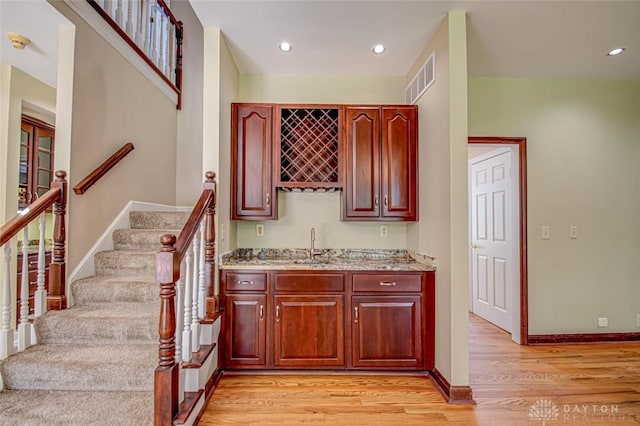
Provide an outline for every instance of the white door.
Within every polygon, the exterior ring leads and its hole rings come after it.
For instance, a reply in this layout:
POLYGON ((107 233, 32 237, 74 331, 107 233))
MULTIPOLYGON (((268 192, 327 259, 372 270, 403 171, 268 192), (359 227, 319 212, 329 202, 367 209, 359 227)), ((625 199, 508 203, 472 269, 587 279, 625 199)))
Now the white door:
POLYGON ((513 287, 518 284, 513 282, 514 264, 513 256, 514 244, 512 209, 511 154, 508 150, 499 150, 481 157, 477 160, 470 160, 470 178, 471 190, 470 194, 471 214, 470 220, 471 234, 471 264, 472 312, 511 333, 513 325, 513 287))

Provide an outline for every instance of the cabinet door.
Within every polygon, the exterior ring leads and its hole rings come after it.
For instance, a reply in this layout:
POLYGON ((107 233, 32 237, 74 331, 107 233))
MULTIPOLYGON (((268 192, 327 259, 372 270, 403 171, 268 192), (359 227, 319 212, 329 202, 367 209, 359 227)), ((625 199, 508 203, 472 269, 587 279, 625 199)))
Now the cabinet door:
POLYGON ((352 329, 352 363, 354 368, 379 368, 418 369, 422 368, 421 329, 421 303, 420 296, 353 296, 351 317, 352 329))
POLYGON ((382 107, 381 177, 382 207, 382 218, 394 218, 402 220, 417 220, 416 184, 417 178, 417 121, 416 108, 412 106, 406 107, 382 107))
POLYGON ((272 170, 273 166, 273 118, 274 106, 268 105, 232 104, 232 219, 276 219, 276 203, 274 182, 272 170))
POLYGON ((226 333, 225 365, 228 367, 247 366, 265 367, 266 363, 266 331, 267 299, 265 294, 253 295, 237 295, 226 295, 225 311, 226 333))
POLYGON ((380 173, 380 108, 348 107, 345 111, 346 134, 345 173, 345 182, 343 200, 343 219, 348 220, 352 218, 359 219, 376 218, 380 216, 380 189, 379 185, 380 173))
POLYGON ((45 123, 23 115, 21 127, 19 170, 19 182, 18 195, 20 208, 24 208, 49 190, 51 181, 53 180, 55 132, 53 127, 45 123))
POLYGON ((307 296, 287 295, 276 295, 274 299, 275 309, 274 327, 275 365, 290 367, 336 367, 345 365, 344 350, 344 295, 311 295, 307 296))

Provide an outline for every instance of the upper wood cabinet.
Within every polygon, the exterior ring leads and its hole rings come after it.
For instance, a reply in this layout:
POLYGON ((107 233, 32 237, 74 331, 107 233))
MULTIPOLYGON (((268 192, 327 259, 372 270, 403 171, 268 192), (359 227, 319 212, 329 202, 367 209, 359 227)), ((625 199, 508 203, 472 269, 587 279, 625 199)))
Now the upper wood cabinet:
POLYGON ((19 207, 24 208, 44 194, 50 189, 50 184, 53 179, 54 157, 54 141, 55 129, 47 123, 23 115, 21 129, 19 171, 19 185, 18 189, 19 207))
POLYGON ((347 221, 385 220, 390 221, 417 221, 417 108, 413 106, 396 106, 392 107, 346 107, 345 112, 346 133, 345 172, 345 185, 343 195, 343 204, 342 219, 347 221))
POLYGON ((256 220, 273 219, 277 218, 277 210, 273 171, 273 144, 274 134, 273 123, 274 105, 266 104, 232 104, 232 162, 231 215, 232 219, 256 220))

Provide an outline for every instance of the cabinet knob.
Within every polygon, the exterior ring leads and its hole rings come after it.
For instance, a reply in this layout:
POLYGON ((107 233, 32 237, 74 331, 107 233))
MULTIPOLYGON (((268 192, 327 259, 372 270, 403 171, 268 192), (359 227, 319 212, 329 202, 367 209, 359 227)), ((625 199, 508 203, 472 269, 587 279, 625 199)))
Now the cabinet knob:
POLYGON ((279 321, 280 317, 280 307, 278 306, 276 306, 276 313, 275 317, 276 321, 279 321))
POLYGON ((378 284, 381 286, 396 286, 396 282, 387 282, 383 281, 378 284))
POLYGON ((254 283, 254 281, 252 280, 238 280, 237 283, 239 285, 253 285, 254 283))
POLYGON ((268 192, 266 195, 266 203, 268 207, 270 204, 270 195, 268 192))
POLYGON ((384 197, 384 206, 387 207, 388 207, 388 197, 386 194, 384 197))
POLYGON ((375 195, 374 198, 374 203, 375 207, 378 207, 379 206, 379 202, 378 195, 375 195))
POLYGON ((354 307, 354 322, 357 323, 358 323, 359 317, 358 307, 356 307, 358 306, 354 307))
POLYGON ((259 314, 260 320, 263 320, 264 316, 264 306, 262 305, 260 305, 259 310, 259 314))

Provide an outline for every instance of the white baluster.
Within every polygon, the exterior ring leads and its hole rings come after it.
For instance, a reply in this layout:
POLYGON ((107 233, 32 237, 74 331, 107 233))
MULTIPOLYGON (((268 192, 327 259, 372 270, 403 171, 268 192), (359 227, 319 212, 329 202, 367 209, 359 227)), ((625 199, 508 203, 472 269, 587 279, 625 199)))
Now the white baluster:
POLYGON ((175 30, 175 26, 171 23, 169 28, 168 47, 168 54, 169 52, 168 58, 167 65, 168 69, 167 72, 167 76, 175 85, 175 77, 174 73, 175 69, 175 53, 176 49, 175 30))
POLYGON ((158 6, 156 0, 150 0, 150 19, 151 23, 150 42, 150 49, 148 55, 152 62, 157 63, 158 50, 157 46, 158 40, 159 24, 160 18, 158 12, 158 6))
POLYGON ((114 16, 114 0, 105 0, 104 3, 103 10, 105 10, 109 16, 113 18, 114 16))
POLYGON ((186 268, 184 284, 184 321, 182 341, 182 361, 190 361, 191 357, 191 301, 191 291, 192 279, 191 266, 192 268, 191 250, 187 250, 185 258, 185 270, 186 268))
POLYGON ((163 63, 165 56, 165 42, 164 42, 166 34, 165 33, 166 26, 165 24, 166 16, 160 8, 159 11, 159 17, 158 21, 159 29, 159 37, 158 44, 159 42, 158 52, 158 56, 156 62, 155 62, 159 70, 164 71, 164 63, 163 63))
POLYGON ((191 348, 192 352, 196 352, 200 350, 199 336, 200 334, 200 325, 198 317, 198 298, 199 290, 198 292, 199 270, 199 261, 200 257, 199 252, 200 245, 199 240, 200 240, 198 232, 195 232, 192 246, 193 254, 193 262, 192 287, 193 291, 192 298, 192 319, 191 324, 192 342, 192 346, 191 348))
POLYGON ((18 332, 18 351, 23 351, 31 344, 31 335, 30 337, 31 328, 28 320, 29 308, 28 300, 29 298, 29 266, 28 251, 29 247, 28 226, 23 229, 23 244, 22 251, 23 255, 21 288, 20 297, 20 306, 18 332))
MULTIPOLYGON (((176 282, 176 298, 175 302, 176 314, 176 331, 175 335, 176 345, 176 351, 175 356, 176 362, 180 363, 182 360, 182 339, 183 317, 183 313, 184 281, 182 277, 176 282)), ((182 272, 182 266, 181 269, 182 272)))
POLYGON ((201 320, 205 317, 206 313, 206 303, 205 270, 205 250, 204 246, 205 240, 205 220, 202 220, 200 228, 200 254, 199 275, 199 279, 198 316, 201 320))
POLYGON ((135 22, 134 15, 134 6, 133 4, 135 0, 127 0, 127 15, 126 26, 125 30, 128 36, 133 40, 135 39, 135 32, 133 27, 135 22))
POLYGON ((123 28, 124 26, 124 17, 123 4, 123 0, 117 0, 117 6, 115 14, 115 21, 118 26, 118 27, 123 28))
POLYGON ((136 42, 146 54, 148 51, 147 47, 148 45, 149 15, 149 7, 148 0, 141 0, 138 4, 138 18, 137 23, 136 42))
POLYGON ((163 42, 165 46, 165 53, 163 57, 163 71, 165 75, 170 80, 172 80, 171 75, 170 61, 171 55, 171 37, 173 25, 168 15, 165 20, 165 36, 163 42))
POLYGON ((11 290, 10 267, 11 259, 11 250, 8 242, 4 247, 4 275, 2 283, 2 322, 0 332, 0 359, 4 359, 14 353, 14 332, 11 328, 11 307, 12 303, 11 290))
POLYGON ((45 230, 46 226, 45 213, 42 213, 39 219, 39 229, 40 233, 39 236, 38 259, 37 284, 37 289, 34 296, 35 309, 34 313, 36 317, 44 314, 47 310, 47 292, 45 288, 45 267, 46 269, 45 260, 45 230))

